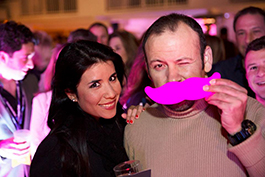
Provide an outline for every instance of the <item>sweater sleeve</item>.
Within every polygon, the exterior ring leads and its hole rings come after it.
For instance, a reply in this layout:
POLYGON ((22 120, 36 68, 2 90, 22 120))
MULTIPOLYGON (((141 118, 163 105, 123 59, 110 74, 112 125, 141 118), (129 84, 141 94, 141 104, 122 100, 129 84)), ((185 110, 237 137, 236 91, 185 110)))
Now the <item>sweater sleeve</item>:
POLYGON ((233 152, 240 160, 243 165, 244 165, 248 172, 251 177, 263 176, 265 173, 265 141, 264 137, 261 132, 261 128, 258 126, 256 131, 250 138, 236 146, 232 147, 229 148, 229 151, 233 152))
POLYGON ((230 144, 229 151, 230 151, 234 153, 245 167, 251 177, 264 176, 265 172, 265 108, 254 100, 254 101, 250 99, 249 103, 246 110, 246 117, 244 118, 251 120, 257 125, 257 129, 255 133, 253 135, 243 142, 233 147, 230 144))

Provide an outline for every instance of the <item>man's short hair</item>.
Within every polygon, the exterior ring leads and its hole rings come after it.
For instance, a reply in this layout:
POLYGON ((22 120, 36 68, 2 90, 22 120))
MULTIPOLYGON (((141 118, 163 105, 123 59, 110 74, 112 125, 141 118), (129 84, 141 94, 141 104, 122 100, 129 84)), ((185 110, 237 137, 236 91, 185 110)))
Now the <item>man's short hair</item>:
POLYGON ((0 25, 0 51, 3 51, 7 53, 11 58, 15 51, 17 51, 21 49, 23 44, 30 42, 36 43, 32 33, 29 28, 21 24, 17 23, 13 21, 9 21, 0 25))
POLYGON ((246 54, 250 51, 258 51, 264 49, 265 49, 265 36, 258 38, 254 40, 250 43, 249 44, 246 50, 246 54))
POLYGON ((48 47, 52 48, 53 46, 53 40, 51 36, 49 35, 44 31, 36 31, 34 32, 33 33, 34 37, 37 42, 37 45, 44 47, 48 47))
MULTIPOLYGON (((148 39, 151 35, 159 35, 163 33, 167 30, 169 30, 173 32, 177 30, 179 23, 182 22, 184 23, 193 29, 198 35, 200 42, 200 50, 202 62, 204 58, 204 53, 206 46, 206 42, 204 34, 200 25, 192 18, 182 14, 173 13, 165 16, 163 16, 161 17, 152 24, 148 29, 145 34, 143 38, 143 49, 145 57, 146 62, 147 60, 147 58, 145 49, 145 45, 148 39)), ((202 64, 204 69, 204 63, 203 61, 202 64)))
POLYGON ((108 31, 107 26, 102 23, 98 22, 94 22, 96 23, 91 24, 88 29, 88 30, 92 30, 90 29, 96 26, 99 27, 103 27, 108 35, 108 31))
POLYGON ((263 17, 264 21, 265 24, 265 11, 260 8, 251 6, 246 8, 245 8, 241 10, 238 12, 237 13, 234 18, 233 24, 233 28, 236 33, 235 25, 236 27, 236 23, 239 17, 244 16, 242 15, 250 14, 254 15, 255 14, 259 14, 263 17))
POLYGON ((71 32, 68 37, 67 42, 70 43, 75 42, 79 40, 84 40, 95 41, 95 42, 97 41, 97 37, 88 30, 86 29, 85 29, 80 28, 76 30, 71 32))

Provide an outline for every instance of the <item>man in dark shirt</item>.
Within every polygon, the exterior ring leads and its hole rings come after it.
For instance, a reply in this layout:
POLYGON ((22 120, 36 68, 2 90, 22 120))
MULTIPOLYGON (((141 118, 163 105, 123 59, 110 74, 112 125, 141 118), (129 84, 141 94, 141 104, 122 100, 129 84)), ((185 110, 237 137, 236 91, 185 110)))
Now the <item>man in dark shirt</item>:
POLYGON ((13 133, 14 132, 19 129, 29 129, 31 109, 31 101, 33 97, 33 93, 37 90, 37 78, 32 75, 26 75, 29 69, 33 68, 33 63, 32 58, 34 54, 34 40, 32 32, 25 26, 12 21, 0 25, 0 176, 11 177, 23 177, 27 176, 27 166, 21 165, 12 167, 12 159, 16 159, 25 156, 29 151, 29 144, 25 142, 18 143, 14 142, 13 133))
POLYGON ((215 72, 219 72, 222 78, 229 79, 235 82, 244 87, 248 90, 248 95, 252 97, 256 97, 254 93, 249 86, 245 75, 246 75, 244 64, 245 51, 249 43, 255 39, 265 35, 265 13, 262 9, 255 7, 248 7, 243 9, 237 13, 234 19, 233 26, 235 32, 237 44, 239 50, 239 54, 235 57, 216 63, 208 74, 210 76, 215 72))

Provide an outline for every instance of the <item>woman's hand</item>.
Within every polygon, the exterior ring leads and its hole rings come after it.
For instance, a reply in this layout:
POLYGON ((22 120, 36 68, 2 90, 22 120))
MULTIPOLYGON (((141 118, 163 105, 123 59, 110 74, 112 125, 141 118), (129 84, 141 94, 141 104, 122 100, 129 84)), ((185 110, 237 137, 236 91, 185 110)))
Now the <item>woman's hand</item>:
POLYGON ((130 106, 127 112, 127 113, 128 114, 124 113, 120 116, 123 116, 121 117, 127 120, 125 121, 129 124, 133 124, 135 119, 138 119, 140 115, 145 109, 146 108, 144 108, 142 103, 138 104, 140 105, 134 106, 135 105, 130 106))

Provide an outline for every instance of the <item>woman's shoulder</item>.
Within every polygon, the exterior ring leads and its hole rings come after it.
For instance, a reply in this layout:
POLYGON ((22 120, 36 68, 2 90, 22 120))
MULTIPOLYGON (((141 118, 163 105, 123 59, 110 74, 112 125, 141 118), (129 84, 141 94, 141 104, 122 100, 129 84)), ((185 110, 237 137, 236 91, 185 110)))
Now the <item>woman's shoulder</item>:
POLYGON ((60 148, 60 145, 57 137, 53 135, 48 135, 41 143, 38 148, 36 152, 32 161, 31 166, 30 172, 31 176, 57 176, 61 176, 60 148))

